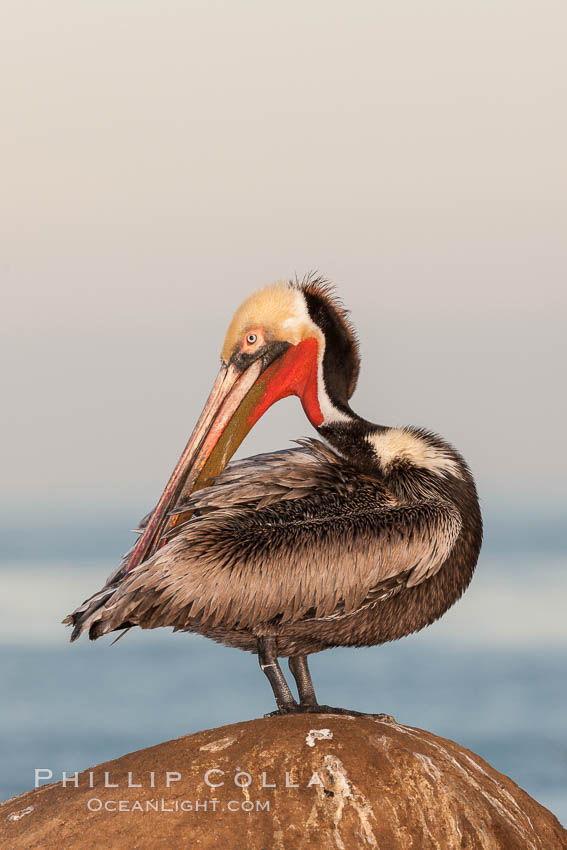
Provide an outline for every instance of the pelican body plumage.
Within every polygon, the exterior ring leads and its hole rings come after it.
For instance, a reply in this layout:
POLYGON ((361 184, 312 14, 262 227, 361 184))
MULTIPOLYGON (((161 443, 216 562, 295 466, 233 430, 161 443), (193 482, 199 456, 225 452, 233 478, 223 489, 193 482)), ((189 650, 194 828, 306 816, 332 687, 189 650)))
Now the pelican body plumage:
POLYGON ((251 295, 233 315, 222 350, 220 371, 204 410, 156 507, 140 524, 138 541, 104 585, 63 621, 73 626, 71 641, 87 630, 91 640, 117 630, 171 626, 174 630, 200 633, 226 645, 256 653, 273 690, 278 714, 300 711, 347 711, 318 704, 307 664, 307 655, 336 646, 370 646, 398 639, 437 621, 461 596, 471 581, 481 547, 482 522, 474 480, 462 456, 444 439, 422 428, 377 426, 353 412, 349 402, 357 382, 360 362, 356 337, 344 309, 325 280, 309 277, 305 281, 273 284, 251 295), (290 394, 298 396, 320 439, 302 439, 297 447, 228 462, 250 429, 271 405, 290 394), (287 656, 299 697, 295 700, 277 660, 287 656))

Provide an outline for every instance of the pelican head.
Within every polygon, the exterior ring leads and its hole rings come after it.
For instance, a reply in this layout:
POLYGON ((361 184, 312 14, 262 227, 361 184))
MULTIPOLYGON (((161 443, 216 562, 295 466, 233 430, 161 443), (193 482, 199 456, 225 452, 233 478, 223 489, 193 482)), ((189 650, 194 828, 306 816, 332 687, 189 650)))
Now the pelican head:
POLYGON ((171 515, 171 511, 193 491, 203 487, 224 468, 249 431, 271 405, 290 395, 297 395, 311 424, 318 429, 349 419, 350 411, 348 401, 355 389, 359 368, 358 346, 345 312, 326 282, 318 278, 309 278, 303 282, 279 282, 266 287, 250 295, 233 315, 222 347, 220 370, 200 417, 153 513, 128 561, 129 570, 152 554, 163 543, 167 531, 184 519, 182 511, 171 515))

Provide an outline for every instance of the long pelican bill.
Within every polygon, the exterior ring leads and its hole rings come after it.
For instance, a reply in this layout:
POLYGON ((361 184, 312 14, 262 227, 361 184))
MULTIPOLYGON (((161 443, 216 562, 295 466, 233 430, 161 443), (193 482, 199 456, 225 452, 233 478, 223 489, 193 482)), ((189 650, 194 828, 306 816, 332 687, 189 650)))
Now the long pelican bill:
POLYGON ((182 510, 171 514, 172 509, 186 500, 190 493, 203 487, 223 470, 249 431, 268 408, 278 400, 292 394, 300 396, 308 413, 320 418, 316 395, 317 367, 317 345, 315 339, 307 339, 296 345, 279 345, 276 359, 272 356, 256 358, 244 371, 232 363, 222 364, 215 382, 197 423, 144 530, 132 551, 127 563, 128 572, 154 553, 165 541, 167 532, 186 518, 182 510))

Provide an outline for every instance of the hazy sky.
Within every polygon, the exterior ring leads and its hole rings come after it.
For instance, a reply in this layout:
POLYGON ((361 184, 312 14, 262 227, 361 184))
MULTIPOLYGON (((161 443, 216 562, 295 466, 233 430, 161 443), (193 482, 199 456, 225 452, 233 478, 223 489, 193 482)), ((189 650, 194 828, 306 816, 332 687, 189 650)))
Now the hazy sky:
MULTIPOLYGON (((374 422, 427 425, 448 437, 463 451, 476 474, 485 510, 503 514, 558 513, 565 508, 565 322, 567 254, 566 6, 564 1, 398 2, 149 2, 145 0, 4 0, 0 32, 1 121, 0 266, 5 299, 1 312, 3 384, 2 499, 5 518, 40 509, 54 516, 131 509, 133 521, 154 503, 192 427, 217 369, 222 338, 234 309, 250 291, 270 281, 316 268, 335 281, 360 333, 363 364, 353 407, 374 422)), ((274 406, 249 437, 239 454, 282 447, 311 429, 295 398, 274 406)))

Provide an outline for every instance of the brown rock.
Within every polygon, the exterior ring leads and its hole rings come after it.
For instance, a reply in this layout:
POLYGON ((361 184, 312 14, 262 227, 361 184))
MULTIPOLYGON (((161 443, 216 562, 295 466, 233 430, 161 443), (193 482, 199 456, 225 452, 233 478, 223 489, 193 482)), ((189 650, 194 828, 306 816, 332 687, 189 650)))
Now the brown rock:
POLYGON ((567 833, 552 814, 478 756, 452 742, 425 731, 374 718, 319 715, 304 715, 256 720, 201 732, 131 754, 92 769, 92 784, 88 770, 78 775, 78 787, 53 784, 24 794, 0 805, 0 846, 12 850, 39 848, 133 850, 137 848, 160 850, 220 848, 224 850, 300 850, 370 848, 385 850, 477 850, 557 850, 567 847, 567 833))

